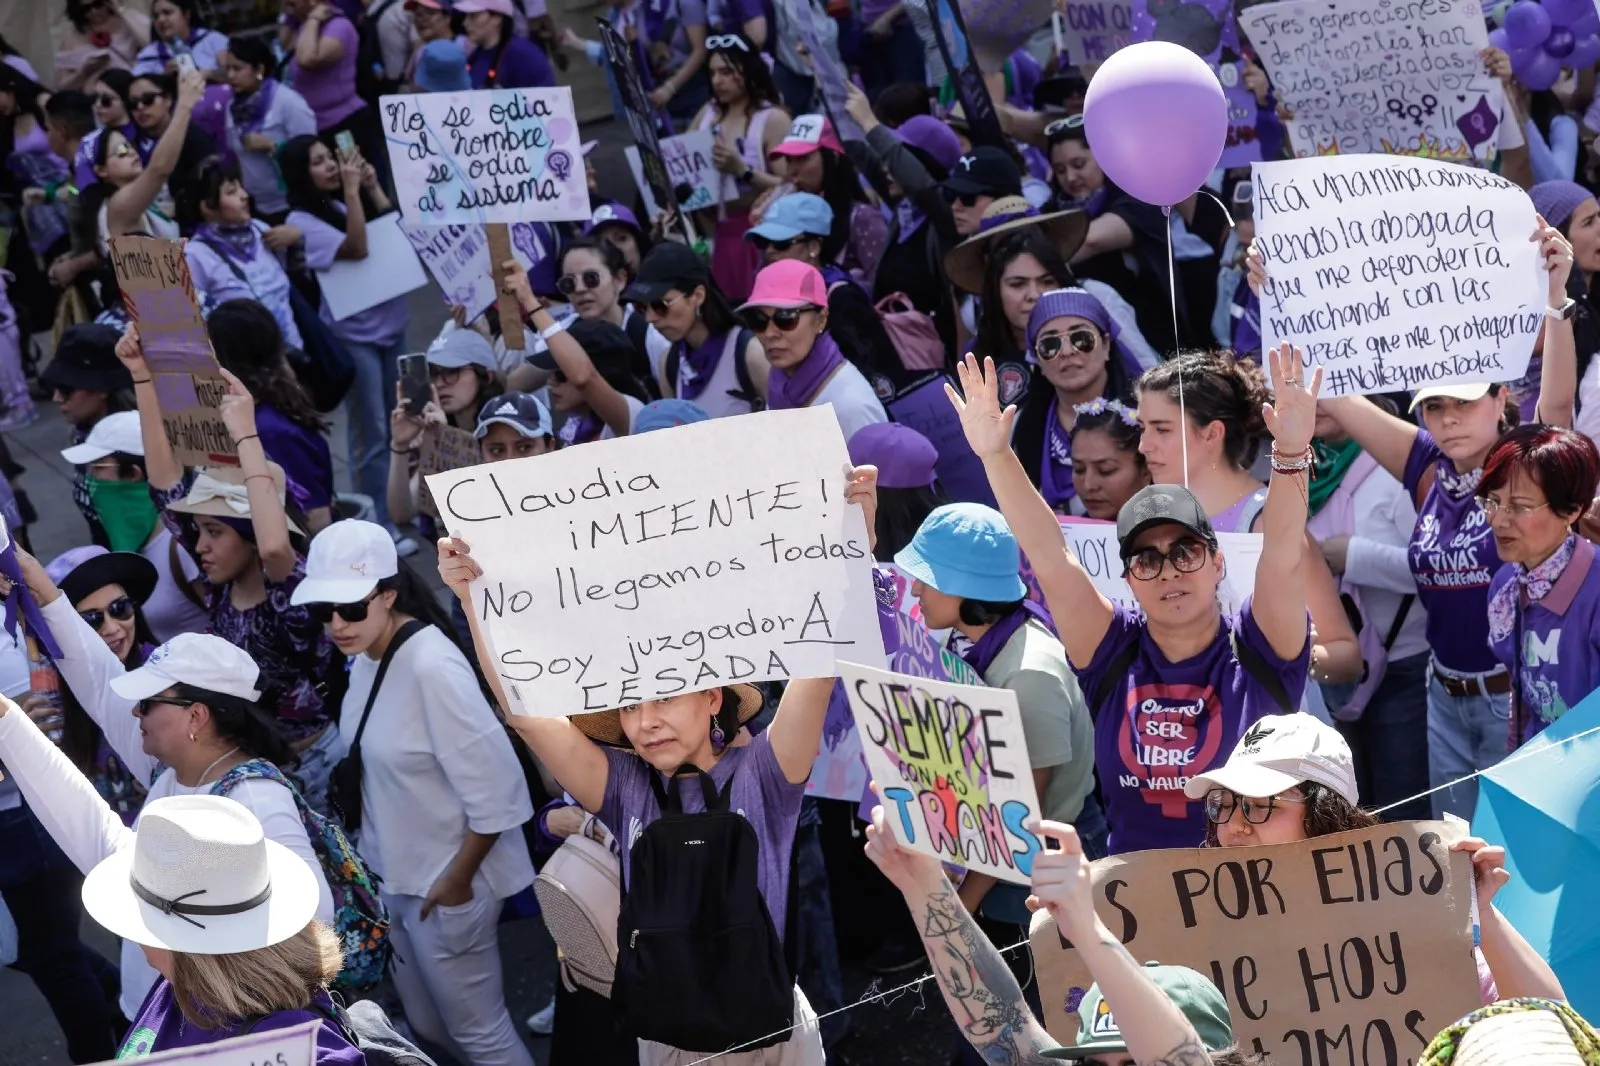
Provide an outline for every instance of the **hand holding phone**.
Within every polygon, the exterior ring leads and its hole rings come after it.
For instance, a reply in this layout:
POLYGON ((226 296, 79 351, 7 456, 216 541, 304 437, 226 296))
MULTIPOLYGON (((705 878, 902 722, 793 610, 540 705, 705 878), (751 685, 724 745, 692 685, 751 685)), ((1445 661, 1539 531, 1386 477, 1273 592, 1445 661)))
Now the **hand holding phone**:
POLYGON ((398 370, 406 409, 409 414, 420 417, 432 397, 430 372, 426 352, 403 354, 398 361, 398 370))
POLYGON ((342 155, 348 156, 356 150, 356 144, 352 134, 348 131, 338 131, 335 135, 335 142, 338 152, 342 155))

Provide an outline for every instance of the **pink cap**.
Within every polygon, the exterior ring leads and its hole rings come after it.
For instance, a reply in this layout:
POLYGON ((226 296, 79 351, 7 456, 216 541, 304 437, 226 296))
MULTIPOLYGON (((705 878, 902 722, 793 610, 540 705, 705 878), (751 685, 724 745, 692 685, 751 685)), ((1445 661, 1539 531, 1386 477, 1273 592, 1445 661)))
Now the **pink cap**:
MULTIPOLYGON (((780 156, 796 157, 806 155, 823 148, 843 154, 844 149, 831 123, 825 116, 818 114, 799 115, 794 119, 783 141, 769 152, 769 158, 780 156)), ((461 0, 469 3, 473 0, 461 0)))
POLYGON ((488 12, 514 18, 514 10, 511 0, 455 0, 450 9, 455 13, 461 13, 488 12))
POLYGON ((814 267, 799 260, 780 260, 762 269, 755 277, 751 296, 740 310, 751 307, 792 308, 812 306, 825 308, 828 304, 827 286, 822 274, 814 267))

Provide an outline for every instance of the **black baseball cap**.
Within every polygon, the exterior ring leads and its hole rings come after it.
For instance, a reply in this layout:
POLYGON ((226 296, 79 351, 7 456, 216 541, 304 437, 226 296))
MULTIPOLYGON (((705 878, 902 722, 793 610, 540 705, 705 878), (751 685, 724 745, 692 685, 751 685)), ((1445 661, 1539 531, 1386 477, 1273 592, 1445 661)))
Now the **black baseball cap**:
POLYGON ((942 185, 948 192, 957 195, 1022 196, 1022 175, 1016 164, 1006 152, 996 147, 984 145, 975 147, 960 158, 942 185))
MULTIPOLYGON (((642 385, 639 379, 641 368, 648 372, 648 357, 641 352, 623 329, 605 320, 577 318, 567 324, 566 331, 581 346, 600 376, 621 391, 634 395, 642 385)), ((527 361, 539 369, 551 371, 560 369, 552 354, 546 348, 528 357, 527 361)))
POLYGON ((688 246, 669 240, 656 245, 643 259, 637 278, 625 288, 619 298, 625 302, 649 302, 659 300, 672 290, 687 292, 710 281, 709 268, 705 261, 688 246))
POLYGON ((81 389, 106 391, 131 390, 133 386, 131 374, 115 354, 115 347, 122 334, 110 326, 92 323, 81 323, 68 327, 62 334, 52 360, 39 375, 40 384, 65 390, 81 389))
POLYGON ((1117 533, 1120 555, 1125 560, 1132 555, 1134 542, 1141 533, 1152 527, 1165 524, 1176 524, 1192 532, 1214 549, 1217 545, 1217 537, 1205 512, 1197 498, 1185 487, 1173 485, 1150 485, 1139 491, 1122 506, 1117 519, 1117 533))

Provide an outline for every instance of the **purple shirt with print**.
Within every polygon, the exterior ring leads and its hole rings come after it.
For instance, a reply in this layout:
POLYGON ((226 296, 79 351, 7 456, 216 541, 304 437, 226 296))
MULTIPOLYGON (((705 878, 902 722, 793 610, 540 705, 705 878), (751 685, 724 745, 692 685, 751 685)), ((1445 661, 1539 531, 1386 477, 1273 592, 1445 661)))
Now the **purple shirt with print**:
MULTIPOLYGON (((385 347, 403 338, 409 319, 405 296, 398 296, 335 322, 324 298, 320 308, 320 317, 330 325, 335 335, 348 342, 385 347)), ((289 212, 287 223, 300 229, 303 234, 307 268, 314 271, 328 270, 333 264, 347 234, 315 216, 299 209, 289 212)), ((335 204, 339 211, 344 212, 343 204, 335 204)))
MULTIPOLYGON (((171 984, 163 978, 154 985, 116 1055, 117 1060, 143 1058, 154 1053, 215 1043, 251 1032, 262 1032, 293 1027, 333 1010, 332 1001, 325 992, 317 992, 314 1002, 320 1011, 279 1011, 247 1025, 208 1029, 195 1025, 184 1016, 176 1003, 171 984)), ((317 1034, 315 1066, 364 1066, 365 1056, 346 1040, 335 1024, 324 1018, 317 1034)))
POLYGON ((553 70, 545 53, 536 43, 524 38, 516 37, 505 43, 504 49, 476 49, 468 59, 468 75, 473 89, 496 88, 533 88, 552 87, 557 84, 553 70), (491 86, 489 76, 492 68, 495 76, 491 86))
POLYGON ((304 495, 304 507, 311 509, 331 506, 333 492, 331 458, 328 443, 323 435, 291 421, 287 416, 270 404, 260 402, 256 409, 257 430, 268 458, 282 466, 289 481, 300 488, 304 495))
MULTIPOLYGON (((728 748, 709 772, 720 791, 735 774, 729 797, 731 809, 743 815, 753 825, 759 844, 758 885, 780 939, 784 936, 791 855, 805 785, 787 781, 765 731, 744 747, 728 748)), ((629 875, 632 844, 643 830, 661 814, 647 775, 658 772, 632 751, 605 748, 609 766, 604 801, 597 815, 622 843, 622 867, 625 886, 629 875)), ((684 777, 678 785, 685 813, 704 811, 704 798, 692 777, 684 777)))
MULTIPOLYGON (((1524 743, 1600 687, 1600 567, 1595 566, 1596 548, 1589 540, 1579 538, 1570 561, 1545 595, 1535 603, 1522 602, 1519 623, 1502 633, 1491 624, 1490 640, 1494 655, 1511 671, 1516 682, 1515 695, 1523 709, 1526 724, 1517 744, 1524 743)), ((1490 597, 1502 587, 1516 581, 1521 567, 1506 563, 1494 577, 1490 597)))
POLYGON ((1405 468, 1403 481, 1406 491, 1415 499, 1418 485, 1431 467, 1436 473, 1420 508, 1408 550, 1409 565, 1416 580, 1418 599, 1427 612, 1426 634, 1436 660, 1449 671, 1474 674, 1496 671, 1498 664, 1488 642, 1487 596, 1491 580, 1502 564, 1486 518, 1475 496, 1476 475, 1458 475, 1427 430, 1419 430, 1405 468))
POLYGON ((1284 710, 1233 654, 1229 633, 1237 628, 1239 641, 1257 653, 1282 684, 1293 708, 1299 705, 1307 681, 1310 641, 1295 660, 1281 659, 1253 618, 1252 599, 1246 599, 1237 620, 1224 618, 1212 643, 1203 652, 1177 663, 1170 662, 1150 636, 1144 618, 1116 605, 1110 627, 1087 668, 1073 668, 1094 717, 1096 769, 1105 800, 1112 853, 1199 846, 1206 829, 1202 802, 1187 800, 1183 790, 1189 779, 1222 764, 1252 722, 1284 710), (1139 647, 1130 663, 1114 681, 1106 678, 1131 643, 1139 647), (1105 685, 1104 702, 1095 703, 1105 685))
MULTIPOLYGON (((321 27, 321 36, 338 39, 343 49, 341 57, 331 66, 314 69, 302 68, 297 59, 291 58, 287 71, 289 82, 313 110, 319 130, 328 130, 366 105, 356 92, 356 67, 358 47, 358 33, 353 23, 345 17, 335 17, 321 27)), ((297 36, 300 25, 293 24, 297 36)))

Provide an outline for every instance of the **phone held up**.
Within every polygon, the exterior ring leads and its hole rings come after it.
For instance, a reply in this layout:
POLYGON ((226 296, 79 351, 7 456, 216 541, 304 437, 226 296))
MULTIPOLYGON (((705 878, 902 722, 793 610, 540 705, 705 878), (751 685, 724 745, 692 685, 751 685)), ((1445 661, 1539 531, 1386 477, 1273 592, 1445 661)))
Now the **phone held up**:
POLYGON ((432 397, 431 386, 431 376, 425 351, 401 355, 398 361, 398 369, 406 411, 410 415, 419 416, 432 397))

